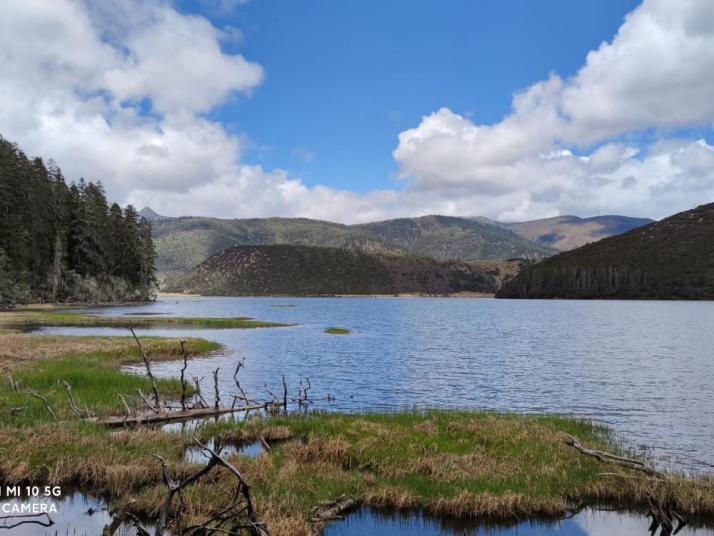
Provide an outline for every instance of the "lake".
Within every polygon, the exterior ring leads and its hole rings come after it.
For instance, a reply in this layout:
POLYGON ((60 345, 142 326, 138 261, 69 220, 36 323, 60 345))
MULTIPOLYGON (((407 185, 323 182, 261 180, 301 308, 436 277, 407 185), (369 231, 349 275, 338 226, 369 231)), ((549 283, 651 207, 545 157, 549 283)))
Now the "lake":
MULTIPOLYGON (((574 301, 414 298, 216 298, 167 296, 149 305, 88 309, 102 315, 148 314, 175 316, 247 316, 297 325, 291 327, 236 330, 194 329, 151 329, 139 333, 205 337, 222 343, 225 349, 211 357, 192 360, 187 374, 203 378, 204 392, 213 393, 211 371, 220 366, 220 386, 224 402, 237 392, 232 377, 238 359, 246 359, 240 374, 242 385, 254 398, 269 399, 264 384, 280 393, 283 373, 295 396, 300 379, 310 378, 312 398, 324 399, 330 394, 336 400, 319 402, 322 407, 342 411, 380 410, 435 407, 482 408, 505 411, 566 413, 606 422, 633 448, 646 450, 659 465, 697 472, 714 472, 714 302, 657 301, 574 301), (328 325, 351 329, 350 335, 331 335, 323 332, 328 325)), ((44 332, 75 334, 127 334, 125 330, 98 328, 43 328, 44 332)), ((154 364, 158 376, 179 376, 180 362, 154 364)))

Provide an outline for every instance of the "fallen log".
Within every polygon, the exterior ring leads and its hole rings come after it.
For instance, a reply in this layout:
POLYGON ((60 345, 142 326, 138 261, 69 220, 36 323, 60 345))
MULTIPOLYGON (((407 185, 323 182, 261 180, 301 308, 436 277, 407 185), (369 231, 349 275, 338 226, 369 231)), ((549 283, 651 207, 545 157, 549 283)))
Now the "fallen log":
POLYGON ((208 417, 231 413, 261 409, 266 408, 265 404, 259 405, 243 406, 232 408, 216 408, 212 407, 160 412, 149 412, 130 415, 112 416, 101 418, 94 418, 86 419, 87 421, 94 422, 108 426, 121 426, 128 425, 147 424, 172 421, 177 420, 184 420, 201 417, 208 417))
POLYGON ((312 524, 311 536, 323 536, 326 525, 331 521, 339 520, 343 519, 343 514, 360 506, 360 502, 359 498, 343 495, 332 501, 326 501, 319 504, 313 508, 313 515, 310 520, 312 524))
POLYGON ((575 449, 585 455, 594 458, 603 463, 611 463, 648 474, 655 477, 666 478, 667 475, 652 468, 647 466, 641 461, 623 457, 606 452, 588 448, 583 446, 576 438, 566 433, 566 437, 565 444, 575 449))

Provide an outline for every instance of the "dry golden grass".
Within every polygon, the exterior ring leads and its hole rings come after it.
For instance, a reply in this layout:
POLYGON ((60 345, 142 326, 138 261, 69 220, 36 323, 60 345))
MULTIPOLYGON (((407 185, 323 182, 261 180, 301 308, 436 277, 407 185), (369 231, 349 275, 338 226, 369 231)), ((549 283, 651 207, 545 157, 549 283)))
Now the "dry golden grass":
MULTIPOLYGON (((56 358, 86 354, 101 353, 118 365, 136 361, 139 356, 136 344, 130 337, 110 337, 88 336, 35 335, 7 330, 0 330, 0 372, 8 372, 26 367, 34 362, 56 358)), ((172 360, 181 358, 181 350, 179 339, 171 339, 151 337, 141 337, 142 343, 152 360, 172 360)), ((212 343, 198 344, 198 339, 190 339, 187 348, 190 355, 197 355, 218 349, 218 345, 212 343)))

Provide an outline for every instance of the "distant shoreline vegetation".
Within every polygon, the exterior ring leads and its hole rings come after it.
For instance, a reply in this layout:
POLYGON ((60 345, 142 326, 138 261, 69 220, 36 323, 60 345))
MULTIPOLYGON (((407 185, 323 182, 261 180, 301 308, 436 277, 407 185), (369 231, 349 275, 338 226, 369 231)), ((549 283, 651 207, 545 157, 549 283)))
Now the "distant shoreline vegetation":
POLYGON ((156 289, 155 267, 156 255, 151 234, 151 225, 130 205, 123 209, 116 203, 109 205, 101 182, 92 183, 81 179, 68 185, 59 167, 51 160, 44 162, 38 157, 30 159, 14 144, 0 137, 0 308, 9 308, 18 303, 41 302, 145 302, 155 297, 156 289))

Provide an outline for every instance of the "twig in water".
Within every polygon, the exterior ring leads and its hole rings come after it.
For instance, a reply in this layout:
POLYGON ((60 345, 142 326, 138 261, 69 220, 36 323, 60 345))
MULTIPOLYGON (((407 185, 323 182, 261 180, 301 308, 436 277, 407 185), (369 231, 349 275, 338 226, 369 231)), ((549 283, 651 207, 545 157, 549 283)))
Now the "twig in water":
POLYGON ((182 390, 181 399, 181 404, 182 410, 186 410, 187 383, 185 377, 185 372, 187 368, 188 354, 186 347, 186 341, 181 339, 180 343, 182 351, 183 357, 183 366, 181 370, 180 377, 181 386, 182 390))
POLYGON ((213 373, 214 383, 214 408, 217 410, 220 406, 220 396, 218 382, 218 375, 220 368, 216 368, 213 373))

